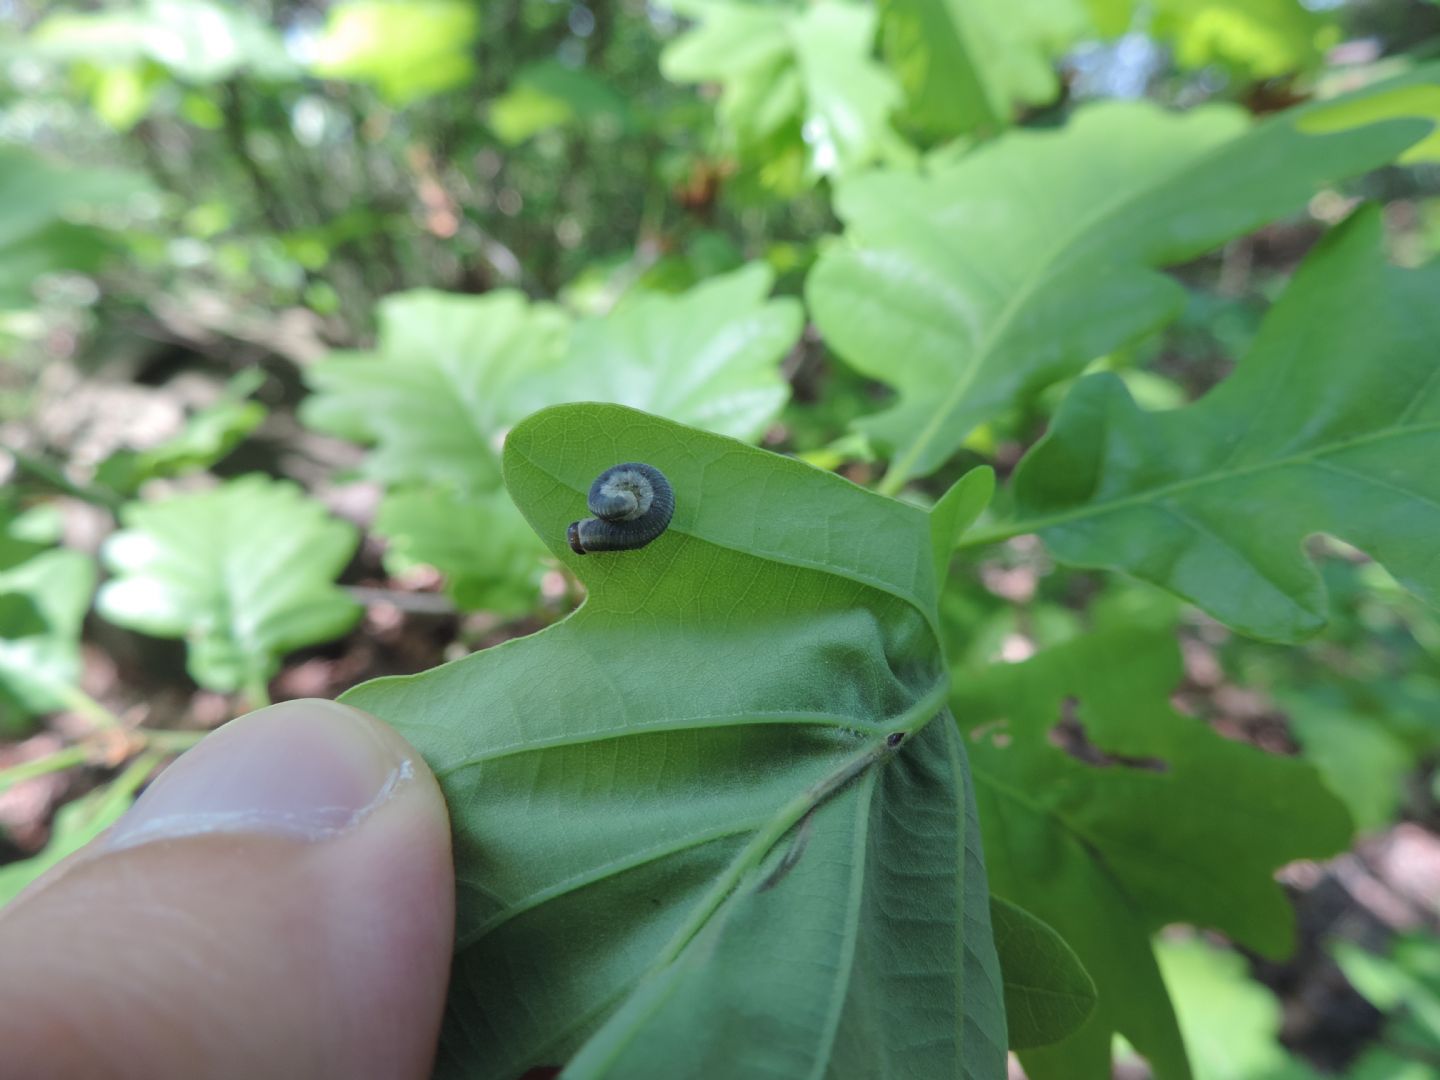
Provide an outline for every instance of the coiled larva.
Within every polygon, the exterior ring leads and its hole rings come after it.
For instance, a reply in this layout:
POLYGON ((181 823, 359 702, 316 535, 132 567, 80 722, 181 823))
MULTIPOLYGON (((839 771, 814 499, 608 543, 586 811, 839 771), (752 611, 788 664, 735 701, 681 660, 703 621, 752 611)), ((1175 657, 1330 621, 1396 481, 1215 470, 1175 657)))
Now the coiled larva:
POLYGON ((592 484, 588 494, 588 507, 595 517, 574 522, 568 527, 567 538, 572 550, 581 555, 595 552, 638 549, 648 544, 665 531, 672 517, 675 504, 673 489, 664 475, 657 469, 647 464, 632 462, 614 466, 601 473, 592 484))

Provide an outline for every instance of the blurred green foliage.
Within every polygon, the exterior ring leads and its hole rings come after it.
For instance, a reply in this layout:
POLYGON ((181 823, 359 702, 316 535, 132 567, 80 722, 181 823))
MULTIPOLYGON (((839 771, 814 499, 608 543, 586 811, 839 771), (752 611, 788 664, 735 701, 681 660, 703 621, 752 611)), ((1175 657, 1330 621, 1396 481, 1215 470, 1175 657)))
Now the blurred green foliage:
MULTIPOLYGON (((782 451, 930 509, 953 699, 974 763, 1012 1034, 1034 1078, 1104 1075, 1118 1031, 1165 1077, 1300 1077, 1310 1069, 1277 1042, 1278 1005, 1233 952, 1154 933, 1166 920, 1192 921, 1269 954, 1285 950, 1292 920, 1271 874, 1289 858, 1320 858, 1404 820, 1434 825, 1440 729, 1440 622, 1434 611, 1434 267, 1440 247, 1440 8, 1414 0, 673 0, 151 1, 0 3, 0 468, 0 732, 19 735, 55 709, 123 727, 81 691, 82 646, 154 659, 139 635, 181 639, 194 684, 258 704, 297 650, 330 649, 366 676, 388 603, 439 613, 434 661, 462 653, 495 626, 557 619, 584 590, 513 506, 501 474, 506 435, 538 408, 607 401, 782 451), (129 416, 153 396, 180 399, 166 426, 129 416), (1320 477, 1275 467, 1363 452, 1320 477), (384 598, 358 633, 359 596, 384 598), (413 583, 438 580, 448 597, 412 596, 413 583)), ((1433 938, 1413 935, 1384 956, 1339 947, 1341 967, 1389 1019, 1350 1075, 1420 1077, 1435 1059, 1433 938)), ((157 760, 148 749, 61 813, 46 851, 0 871, 0 902, 117 817, 157 760)), ((85 742, 0 772, 0 785, 101 757, 85 742)), ((811 540, 844 536, 844 522, 816 511, 811 540)), ((671 583, 677 598, 718 584, 671 583)))

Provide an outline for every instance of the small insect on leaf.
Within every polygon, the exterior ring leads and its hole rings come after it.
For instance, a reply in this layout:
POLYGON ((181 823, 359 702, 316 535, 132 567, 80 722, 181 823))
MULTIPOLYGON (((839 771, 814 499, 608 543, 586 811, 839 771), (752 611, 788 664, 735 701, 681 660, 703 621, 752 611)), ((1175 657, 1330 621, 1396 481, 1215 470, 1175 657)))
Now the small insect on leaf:
POLYGON ((666 530, 673 515, 675 504, 673 489, 664 475, 658 469, 644 463, 632 462, 614 466, 601 473, 592 484, 588 494, 588 506, 594 517, 571 523, 567 531, 567 539, 572 550, 581 555, 604 551, 634 550, 645 546, 666 530))

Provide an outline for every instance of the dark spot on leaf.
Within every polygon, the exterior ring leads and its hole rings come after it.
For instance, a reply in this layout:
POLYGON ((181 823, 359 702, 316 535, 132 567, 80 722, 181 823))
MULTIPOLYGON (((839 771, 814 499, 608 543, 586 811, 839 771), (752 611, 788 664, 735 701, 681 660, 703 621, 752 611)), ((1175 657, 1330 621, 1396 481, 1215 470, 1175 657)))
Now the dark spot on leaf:
POLYGON ((901 732, 897 731, 887 735, 886 742, 887 747, 894 748, 898 747, 904 740, 905 736, 905 732, 901 732))
POLYGON ((1091 766, 1100 767, 1120 766, 1161 773, 1170 771, 1168 763, 1158 758, 1122 755, 1104 750, 1092 743, 1079 717, 1079 700, 1071 695, 1062 701, 1060 721, 1051 728, 1048 734, 1048 741, 1075 759, 1091 766))

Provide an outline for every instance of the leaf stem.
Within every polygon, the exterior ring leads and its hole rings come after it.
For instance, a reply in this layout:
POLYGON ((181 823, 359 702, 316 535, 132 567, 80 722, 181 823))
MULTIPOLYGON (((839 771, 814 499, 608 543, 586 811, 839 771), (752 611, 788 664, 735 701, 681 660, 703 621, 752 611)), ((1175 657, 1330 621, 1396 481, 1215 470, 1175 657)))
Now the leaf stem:
POLYGON ((246 683, 244 689, 244 695, 251 710, 269 707, 272 703, 268 687, 268 680, 258 674, 251 677, 246 683))
POLYGON ((647 971, 648 977, 673 962, 736 887, 745 874, 754 869, 794 825, 872 766, 898 751, 886 741, 896 732, 903 732, 908 740, 912 738, 941 711, 948 692, 948 679, 941 678, 930 692, 903 713, 894 728, 877 736, 876 740, 841 763, 838 767, 782 806, 771 819, 741 850, 702 899, 696 904, 690 916, 661 951, 647 971), (918 725, 913 722, 918 718, 924 718, 918 725))
POLYGON ((112 731, 125 730, 125 724, 118 715, 77 686, 68 686, 59 692, 65 707, 91 721, 99 730, 112 731))
POLYGON ((40 758, 20 763, 0 771, 0 792, 7 790, 12 786, 23 781, 83 764, 90 758, 90 750, 84 744, 67 747, 40 758))

